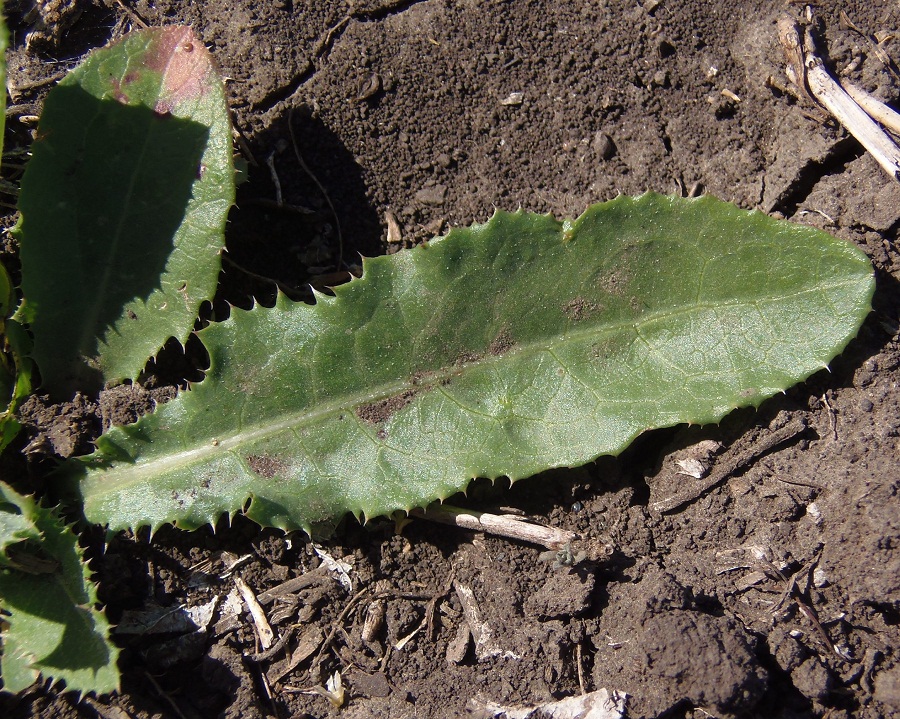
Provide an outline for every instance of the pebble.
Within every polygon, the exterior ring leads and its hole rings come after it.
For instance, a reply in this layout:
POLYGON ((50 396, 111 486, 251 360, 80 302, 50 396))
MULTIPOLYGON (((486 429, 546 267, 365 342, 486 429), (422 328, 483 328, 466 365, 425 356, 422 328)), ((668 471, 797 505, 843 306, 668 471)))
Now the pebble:
POLYGON ((603 132, 597 132, 594 137, 592 143, 592 148, 602 160, 606 160, 610 159, 615 155, 616 149, 615 145, 609 135, 603 132))
POLYGON ((438 206, 443 204, 446 198, 447 189, 445 185, 438 185, 423 188, 417 191, 414 198, 419 202, 426 205, 438 206))
POLYGON ((825 571, 821 568, 817 567, 813 573, 813 582, 815 587, 819 588, 823 588, 829 586, 830 581, 825 571))

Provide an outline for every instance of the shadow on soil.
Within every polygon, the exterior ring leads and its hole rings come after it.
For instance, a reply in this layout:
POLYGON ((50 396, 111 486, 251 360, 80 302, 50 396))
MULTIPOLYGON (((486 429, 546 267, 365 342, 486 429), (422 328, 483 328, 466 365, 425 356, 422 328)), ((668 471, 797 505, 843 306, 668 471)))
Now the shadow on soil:
POLYGON ((346 280, 346 271, 360 263, 360 255, 375 256, 383 253, 381 225, 372 205, 362 169, 351 152, 329 128, 305 107, 278 117, 259 137, 250 149, 256 164, 249 164, 247 181, 238 188, 237 205, 231 214, 227 237, 228 254, 223 269, 218 299, 247 308, 249 296, 269 306, 274 302, 276 286, 294 299, 310 300, 309 284, 329 286, 346 280), (299 149, 292 142, 291 127, 299 149))

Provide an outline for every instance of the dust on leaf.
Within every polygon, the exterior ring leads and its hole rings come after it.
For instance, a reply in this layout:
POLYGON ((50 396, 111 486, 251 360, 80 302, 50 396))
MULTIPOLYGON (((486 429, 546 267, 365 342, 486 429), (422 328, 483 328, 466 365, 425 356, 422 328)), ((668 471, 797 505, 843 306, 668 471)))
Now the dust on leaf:
POLYGON ((503 329, 491 343, 488 349, 489 354, 496 356, 502 355, 507 352, 515 346, 515 343, 507 330, 503 329))
POLYGON ((288 465, 276 458, 263 455, 249 455, 246 459, 251 470, 257 474, 267 479, 271 479, 277 475, 282 474, 288 469, 288 465))
POLYGON ((603 309, 602 305, 588 300, 579 296, 566 303, 563 307, 563 311, 568 318, 574 321, 581 321, 592 315, 602 311, 603 309))
POLYGON ((394 415, 410 403, 417 393, 415 390, 410 389, 395 395, 376 402, 358 406, 355 410, 356 415, 365 422, 373 425, 382 424, 386 422, 394 415))

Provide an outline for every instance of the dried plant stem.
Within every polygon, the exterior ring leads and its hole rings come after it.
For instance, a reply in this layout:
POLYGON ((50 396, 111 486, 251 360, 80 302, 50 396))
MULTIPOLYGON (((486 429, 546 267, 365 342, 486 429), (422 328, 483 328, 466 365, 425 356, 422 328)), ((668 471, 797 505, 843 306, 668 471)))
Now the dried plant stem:
POLYGON ((894 127, 898 116, 884 104, 855 87, 849 92, 826 69, 822 60, 817 54, 811 31, 807 28, 802 42, 796 23, 785 15, 778 22, 779 39, 785 56, 787 77, 805 94, 810 97, 832 115, 879 163, 892 178, 900 182, 900 149, 873 118, 878 118, 887 127, 894 127))
POLYGON ((860 107, 840 84, 826 71, 822 62, 818 57, 808 54, 806 59, 807 81, 810 91, 817 101, 837 119, 872 155, 892 178, 900 181, 900 149, 869 115, 860 107))
POLYGON ((844 81, 843 85, 846 91, 857 104, 871 117, 887 129, 900 135, 900 115, 896 111, 855 84, 844 81))
POLYGON ((416 508, 410 512, 412 516, 451 525, 540 545, 553 550, 560 549, 579 537, 576 533, 569 531, 533 523, 513 515, 498 515, 459 508, 448 505, 437 505, 425 510, 416 508))
POLYGON ((274 633, 270 626, 266 617, 264 611, 254 595, 251 589, 242 578, 234 575, 233 579, 247 607, 253 621, 262 649, 266 650, 270 648, 274 642, 274 633))
POLYGON ((674 511, 694 500, 723 481, 736 472, 743 470, 765 453, 801 434, 809 427, 804 417, 797 417, 789 421, 783 426, 764 433, 759 439, 748 447, 729 450, 717 462, 708 476, 691 484, 675 495, 655 501, 651 500, 650 509, 656 512, 665 513, 674 511))

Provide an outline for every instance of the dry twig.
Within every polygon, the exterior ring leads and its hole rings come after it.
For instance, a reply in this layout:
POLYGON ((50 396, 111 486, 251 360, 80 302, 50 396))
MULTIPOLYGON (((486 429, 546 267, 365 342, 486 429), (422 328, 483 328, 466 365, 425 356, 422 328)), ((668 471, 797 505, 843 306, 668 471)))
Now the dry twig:
POLYGON ((900 114, 855 84, 844 81, 843 85, 847 92, 856 103, 871 117, 883 126, 894 133, 900 134, 900 114))
POLYGON ((578 538, 577 533, 530 522, 514 515, 498 515, 455 507, 443 504, 433 506, 427 509, 415 509, 410 512, 412 516, 451 525, 540 545, 552 550, 559 550, 578 538))
POLYGON ((288 580, 257 595, 257 601, 261 604, 268 604, 278 597, 283 595, 292 594, 303 589, 316 584, 337 583, 330 575, 324 567, 319 568, 309 571, 300 576, 288 580))
POLYGON ((274 641, 274 633, 269 624, 264 611, 253 593, 251 589, 241 577, 234 575, 233 580, 239 591, 250 614, 261 646, 263 650, 269 649, 272 645, 274 641))
POLYGON ((476 657, 481 660, 500 655, 503 651, 494 637, 493 631, 489 624, 481 618, 481 613, 471 588, 454 579, 453 586, 456 594, 462 606, 464 620, 475 643, 476 657))

